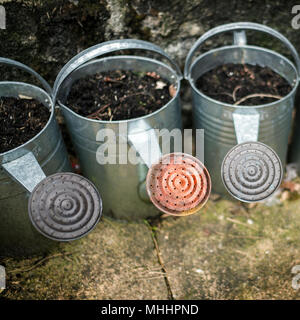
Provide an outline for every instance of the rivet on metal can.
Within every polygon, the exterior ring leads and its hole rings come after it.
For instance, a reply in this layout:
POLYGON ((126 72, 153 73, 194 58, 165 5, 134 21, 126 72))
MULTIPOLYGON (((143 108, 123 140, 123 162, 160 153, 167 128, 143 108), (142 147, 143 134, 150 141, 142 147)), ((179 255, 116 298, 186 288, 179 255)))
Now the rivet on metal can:
POLYGON ((180 153, 173 153, 165 155, 161 158, 158 164, 153 164, 149 170, 146 183, 149 196, 154 205, 161 211, 171 215, 183 216, 195 213, 204 206, 208 199, 211 191, 211 181, 209 173, 203 164, 196 158, 188 154, 180 153))
POLYGON ((228 152, 223 161, 221 171, 222 180, 226 188, 231 195, 237 199, 244 202, 254 202, 264 200, 273 194, 279 188, 283 175, 283 171, 281 161, 273 149, 262 143, 258 142, 245 142, 235 146, 228 152))

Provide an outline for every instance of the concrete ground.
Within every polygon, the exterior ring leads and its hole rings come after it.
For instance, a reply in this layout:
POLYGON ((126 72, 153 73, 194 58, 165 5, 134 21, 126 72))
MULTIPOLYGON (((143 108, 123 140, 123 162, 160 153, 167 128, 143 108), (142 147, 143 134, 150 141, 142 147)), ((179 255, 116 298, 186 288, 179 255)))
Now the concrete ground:
POLYGON ((7 289, 0 294, 0 298, 9 299, 296 299, 300 298, 300 290, 293 289, 292 281, 295 276, 291 270, 296 265, 300 265, 300 197, 297 192, 285 191, 279 195, 280 199, 276 205, 268 206, 264 204, 248 205, 215 197, 197 214, 183 218, 163 217, 155 220, 128 223, 114 220, 104 217, 95 230, 85 238, 68 244, 62 244, 57 250, 49 255, 19 260, 5 257, 0 263, 6 267, 7 275, 7 289))

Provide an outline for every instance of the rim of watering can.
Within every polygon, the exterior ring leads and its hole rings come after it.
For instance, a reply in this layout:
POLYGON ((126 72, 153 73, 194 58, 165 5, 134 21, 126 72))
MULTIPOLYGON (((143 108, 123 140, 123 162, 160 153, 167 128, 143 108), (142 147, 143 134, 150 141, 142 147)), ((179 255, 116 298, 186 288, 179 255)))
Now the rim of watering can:
POLYGON ((288 48, 292 55, 295 61, 297 73, 297 78, 299 83, 300 73, 300 59, 297 51, 290 41, 287 38, 277 31, 265 25, 251 22, 235 22, 218 26, 209 30, 200 37, 194 44, 190 50, 186 58, 185 62, 184 75, 185 79, 190 80, 190 75, 192 60, 197 49, 206 41, 213 36, 227 32, 238 31, 242 31, 249 30, 256 31, 268 34, 273 37, 280 41, 288 48))
MULTIPOLYGON (((69 75, 79 67, 89 61, 95 58, 114 52, 124 50, 141 50, 153 52, 159 54, 166 59, 174 67, 173 71, 182 79, 183 77, 180 69, 173 59, 163 50, 158 46, 150 42, 137 39, 121 39, 117 40, 108 41, 95 45, 84 50, 79 53, 67 62, 64 66, 60 71, 56 78, 53 88, 53 101, 55 105, 60 87, 64 81, 69 75)), ((153 59, 157 61, 159 60, 153 59)))
POLYGON ((293 68, 297 77, 295 84, 292 89, 289 93, 278 100, 268 103, 256 105, 236 105, 223 102, 210 97, 202 92, 196 87, 193 79, 189 76, 188 80, 193 89, 201 96, 213 103, 219 105, 222 107, 226 106, 227 107, 234 108, 253 109, 253 108, 257 109, 272 106, 289 98, 294 95, 299 85, 299 79, 297 70, 294 64, 289 59, 282 55, 272 50, 260 47, 247 45, 247 46, 232 45, 230 46, 224 46, 220 48, 213 49, 205 53, 197 58, 191 65, 190 71, 198 61, 202 58, 215 52, 223 49, 238 48, 251 48, 262 51, 271 53, 281 58, 293 68))
MULTIPOLYGON (((23 144, 15 148, 0 154, 0 161, 1 163, 5 163, 14 160, 11 158, 7 157, 7 159, 3 159, 3 158, 16 152, 22 149, 31 143, 38 137, 44 133, 47 129, 50 124, 53 120, 54 116, 55 118, 54 106, 53 102, 49 94, 44 90, 37 86, 21 82, 6 81, 2 81, 0 84, 11 84, 19 86, 21 85, 23 86, 34 87, 36 91, 37 90, 42 92, 49 100, 49 103, 47 107, 49 108, 50 114, 49 118, 44 128, 37 134, 32 138, 23 144)), ((18 158, 21 155, 17 155, 18 158)))
MULTIPOLYGON (((45 88, 43 89, 35 85, 23 82, 13 81, 0 81, 0 85, 3 84, 27 87, 32 87, 36 90, 41 92, 45 95, 49 102, 47 106, 51 114, 45 126, 39 133, 29 140, 23 144, 15 148, 0 154, 0 158, 2 163, 13 160, 9 159, 2 161, 4 155, 5 156, 11 154, 23 148, 27 145, 31 143, 40 135, 46 130, 55 115, 54 114, 54 104, 51 97, 52 91, 51 87, 46 80, 35 71, 29 67, 24 64, 14 60, 7 58, 0 57, 0 64, 3 64, 18 68, 27 72, 32 75, 39 80, 42 85, 45 88)), ((45 98, 45 104, 47 101, 45 98)))
MULTIPOLYGON (((176 89, 176 93, 174 97, 171 99, 163 106, 161 108, 150 114, 139 117, 129 119, 112 121, 107 120, 103 120, 91 119, 84 116, 82 116, 75 112, 67 106, 59 101, 60 100, 57 101, 60 107, 67 109, 70 113, 79 118, 83 120, 85 120, 89 122, 99 123, 112 124, 127 123, 132 122, 139 120, 143 120, 151 117, 154 116, 165 109, 166 108, 180 95, 181 83, 181 79, 176 73, 177 81, 178 85, 176 89)), ((81 66, 76 69, 77 70, 87 65, 103 59, 117 59, 121 57, 124 58, 130 58, 146 60, 160 65, 168 69, 169 71, 174 72, 174 70, 167 65, 157 60, 145 57, 141 57, 132 55, 128 56, 129 55, 122 55, 120 56, 114 56, 90 61, 81 66)))

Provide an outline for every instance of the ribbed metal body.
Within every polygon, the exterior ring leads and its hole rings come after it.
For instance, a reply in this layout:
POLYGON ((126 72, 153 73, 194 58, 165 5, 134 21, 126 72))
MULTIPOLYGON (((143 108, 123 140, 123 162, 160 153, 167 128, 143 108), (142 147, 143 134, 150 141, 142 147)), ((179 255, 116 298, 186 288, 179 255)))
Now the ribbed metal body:
MULTIPOLYGON (((89 52, 83 53, 82 57, 86 56, 87 61, 77 67, 72 68, 72 65, 76 65, 76 56, 58 76, 54 89, 57 93, 57 98, 78 156, 83 174, 95 184, 101 195, 103 202, 103 213, 119 219, 131 220, 144 218, 155 215, 159 212, 147 197, 143 197, 142 193, 146 194, 145 184, 148 168, 147 164, 119 164, 119 160, 127 157, 129 150, 136 142, 141 148, 140 141, 147 143, 154 129, 166 129, 171 130, 177 128, 181 129, 181 107, 179 95, 180 85, 180 77, 174 70, 164 63, 157 60, 138 56, 113 56, 90 61, 90 52, 97 52, 94 56, 109 52, 105 43, 94 50, 91 48, 89 52), (170 102, 154 113, 140 118, 122 121, 102 121, 85 118, 73 112, 66 104, 67 97, 72 85, 77 79, 100 72, 116 70, 130 70, 136 72, 155 72, 167 80, 177 88, 177 92, 170 102), (97 150, 103 145, 104 141, 97 141, 97 133, 103 129, 111 129, 116 135, 116 164, 100 164, 97 160, 97 150), (127 124, 127 133, 119 132, 120 124, 127 124), (124 149, 119 146, 124 143, 124 139, 128 139, 124 149)), ((151 44, 135 40, 126 41, 110 41, 116 50, 120 44, 122 50, 136 48, 142 43, 141 49, 147 50, 152 48, 151 44)), ((169 152, 174 151, 172 145, 169 152)), ((160 150, 162 145, 160 140, 160 150)))
MULTIPOLYGON (((239 43, 211 50, 206 53, 201 55, 191 63, 191 56, 195 50, 195 45, 192 49, 187 59, 185 77, 189 80, 192 87, 193 101, 193 115, 194 127, 204 129, 205 137, 205 154, 204 152, 205 163, 211 175, 213 191, 222 194, 227 194, 223 185, 221 175, 221 167, 223 159, 230 149, 238 143, 236 129, 234 123, 233 114, 254 114, 259 116, 259 126, 258 141, 262 142, 271 147, 278 155, 283 165, 286 161, 288 142, 291 126, 295 94, 298 82, 298 73, 293 63, 283 56, 273 51, 260 47, 247 45, 244 40, 239 43), (207 96, 198 90, 195 85, 197 79, 206 72, 226 63, 233 63, 238 64, 245 63, 254 65, 267 66, 285 78, 293 87, 292 91, 288 95, 277 101, 272 103, 256 106, 239 106, 227 104, 213 99, 207 96)), ((204 40, 218 33, 230 30, 235 30, 235 24, 218 27, 215 32, 210 32, 207 37, 203 35, 204 40)), ((238 23, 236 29, 250 29, 253 25, 256 29, 258 24, 238 23)), ((203 42, 198 41, 198 45, 203 42)))
MULTIPOLYGON (((32 152, 40 166, 47 175, 62 171, 69 171, 71 170, 67 154, 59 128, 56 122, 53 104, 49 94, 37 87, 29 84, 18 82, 0 82, 0 96, 7 97, 17 97, 20 95, 29 96, 44 104, 51 112, 50 118, 47 124, 41 132, 29 141, 19 147, 4 153, 0 154, 0 255, 27 255, 49 251, 57 243, 47 239, 38 233, 32 225, 28 215, 28 205, 29 193, 4 170, 2 166, 27 154, 32 152)), ((35 172, 29 172, 34 180, 35 172)))

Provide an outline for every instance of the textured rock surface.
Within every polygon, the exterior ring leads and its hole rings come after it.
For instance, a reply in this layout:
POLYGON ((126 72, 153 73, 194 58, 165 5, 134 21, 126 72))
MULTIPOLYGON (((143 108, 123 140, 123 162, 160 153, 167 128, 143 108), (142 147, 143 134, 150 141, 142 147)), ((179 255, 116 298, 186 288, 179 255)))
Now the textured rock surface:
MULTIPOLYGON (((264 1, 250 0, 243 1, 239 0, 231 1, 229 6, 226 1, 194 0, 176 0, 172 1, 160 0, 60 0, 35 1, 24 0, 0 0, 0 4, 4 4, 7 15, 7 30, 0 30, 0 38, 1 44, 0 55, 16 59, 33 67, 51 82, 59 70, 70 58, 83 49, 102 41, 120 38, 138 38, 151 41, 161 46, 183 66, 185 57, 191 46, 200 35, 214 26, 235 21, 250 21, 263 23, 280 31, 294 43, 298 50, 300 49, 299 36, 299 30, 294 30, 291 26, 292 15, 291 10, 296 1, 276 1, 268 0, 264 1)), ((260 37, 261 43, 276 46, 263 37, 260 37)))

